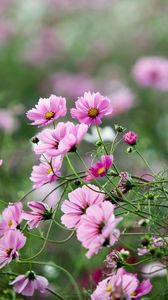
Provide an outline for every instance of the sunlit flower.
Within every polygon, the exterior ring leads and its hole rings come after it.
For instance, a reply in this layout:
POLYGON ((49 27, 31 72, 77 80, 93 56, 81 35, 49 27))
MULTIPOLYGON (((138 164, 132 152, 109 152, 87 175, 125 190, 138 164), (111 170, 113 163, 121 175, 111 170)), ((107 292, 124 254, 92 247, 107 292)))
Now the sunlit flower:
POLYGON ((17 276, 14 281, 13 281, 9 284, 14 286, 13 288, 16 293, 21 294, 24 296, 31 296, 34 294, 35 290, 39 290, 42 293, 44 293, 48 285, 48 281, 45 277, 37 275, 32 271, 28 271, 27 274, 17 276))
POLYGON ((80 188, 80 187, 73 191, 68 194, 68 200, 64 201, 61 207, 61 209, 64 213, 64 214, 61 218, 61 222, 67 227, 69 228, 78 227, 82 216, 86 213, 86 209, 91 206, 95 204, 97 204, 103 201, 105 197, 104 198, 104 194, 99 193, 99 188, 93 185, 87 185, 89 186, 84 186, 80 188))
POLYGON ((89 259, 93 254, 97 254, 100 248, 104 246, 112 246, 118 239, 120 232, 116 227, 117 225, 123 218, 119 217, 115 218, 114 211, 115 206, 108 201, 104 201, 99 204, 91 206, 86 210, 86 214, 81 217, 80 223, 77 229, 77 236, 78 240, 83 244, 81 245, 89 250, 86 255, 89 259))
POLYGON ((89 167, 89 172, 88 172, 86 177, 85 178, 86 181, 90 181, 94 180, 94 178, 102 177, 106 175, 108 170, 112 164, 113 162, 113 156, 111 155, 103 155, 100 161, 95 163, 90 169, 89 167))
POLYGON ((0 239, 0 269, 4 267, 5 265, 9 264, 12 260, 17 258, 19 254, 18 255, 18 250, 19 250, 24 247, 24 246, 26 242, 26 238, 19 230, 13 231, 15 230, 11 230, 7 232, 6 232, 4 236, 0 239))
POLYGON ((102 117, 111 115, 113 110, 112 107, 111 101, 107 97, 103 96, 99 93, 95 93, 85 92, 83 97, 79 97, 75 104, 76 108, 71 108, 71 113, 72 117, 78 119, 79 122, 84 123, 89 125, 94 124, 98 125, 102 123, 101 122, 102 117))
POLYGON ((27 118, 33 121, 32 124, 32 125, 36 125, 39 127, 47 125, 51 123, 57 119, 65 116, 67 111, 66 106, 66 99, 62 97, 58 97, 54 95, 52 95, 48 98, 40 98, 37 105, 34 106, 36 107, 32 109, 27 112, 27 118))

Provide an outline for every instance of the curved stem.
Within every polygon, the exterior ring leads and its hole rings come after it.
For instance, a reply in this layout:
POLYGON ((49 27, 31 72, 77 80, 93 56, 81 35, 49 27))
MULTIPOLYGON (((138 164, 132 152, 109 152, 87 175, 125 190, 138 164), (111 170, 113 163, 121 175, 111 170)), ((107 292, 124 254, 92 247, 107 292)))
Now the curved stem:
POLYGON ((47 288, 45 289, 51 293, 51 294, 55 295, 58 299, 63 300, 65 300, 61 295, 54 291, 49 288, 47 288))

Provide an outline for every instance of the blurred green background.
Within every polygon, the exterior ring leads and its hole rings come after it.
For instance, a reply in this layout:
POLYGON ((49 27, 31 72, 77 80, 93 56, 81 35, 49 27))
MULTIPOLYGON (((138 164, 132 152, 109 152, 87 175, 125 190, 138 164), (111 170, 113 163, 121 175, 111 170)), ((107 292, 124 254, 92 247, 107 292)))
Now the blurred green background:
MULTIPOLYGON (((164 0, 72 0, 0 0, 0 159, 5 160, 0 170, 0 198, 7 203, 17 200, 33 186, 29 179, 32 166, 36 160, 30 141, 38 130, 29 125, 24 113, 36 104, 40 97, 47 97, 52 93, 66 97, 69 107, 73 107, 76 99, 86 91, 97 91, 110 97, 114 102, 115 112, 113 117, 105 120, 104 125, 114 128, 114 124, 120 124, 129 129, 137 131, 140 141, 140 147, 145 157, 156 171, 166 168, 168 149, 168 105, 167 92, 163 92, 153 88, 142 88, 134 80, 132 74, 132 68, 138 58, 145 56, 159 56, 168 57, 168 20, 167 16, 168 8, 168 1, 164 0), (117 96, 120 95, 121 104, 117 104, 117 96)), ((67 247, 63 246, 47 247, 50 254, 50 260, 66 267, 80 280, 89 279, 88 271, 99 268, 104 257, 104 254, 89 261, 84 257, 84 251, 78 251, 79 247, 74 238, 67 247)), ((122 170, 128 170, 137 174, 141 174, 145 171, 143 163, 137 161, 135 157, 128 161, 125 146, 121 148, 115 155, 115 159, 122 170)), ((45 268, 42 272, 52 281, 54 286, 65 285, 64 278, 57 272, 45 268)), ((63 233, 58 234, 54 231, 52 235, 58 240, 63 237, 63 233)), ((92 147, 85 141, 85 152, 92 147)), ((42 194, 32 195, 39 201, 42 194)), ((46 190, 40 193, 46 194, 46 190)))

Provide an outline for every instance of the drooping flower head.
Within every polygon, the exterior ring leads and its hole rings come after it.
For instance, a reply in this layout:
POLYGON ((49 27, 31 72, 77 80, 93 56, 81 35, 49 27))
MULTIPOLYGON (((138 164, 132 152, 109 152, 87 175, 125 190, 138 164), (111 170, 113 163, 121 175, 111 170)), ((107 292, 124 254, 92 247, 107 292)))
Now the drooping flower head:
POLYGON ((138 135, 134 132, 132 131, 130 131, 126 133, 123 135, 124 142, 129 145, 133 145, 131 146, 135 145, 138 139, 138 135))
POLYGON ((85 178, 86 181, 90 181, 94 180, 94 178, 102 177, 105 176, 108 170, 112 164, 113 162, 113 156, 111 155, 103 155, 100 161, 95 163, 90 169, 89 167, 89 172, 88 172, 86 177, 85 178))
POLYGON ((133 68, 133 76, 136 81, 142 86, 151 87, 153 87, 160 90, 167 91, 168 91, 168 59, 163 57, 141 57, 135 64, 133 68))
POLYGON ((19 294, 21 294, 24 296, 33 296, 35 290, 39 290, 42 293, 44 293, 48 285, 48 281, 45 277, 37 275, 32 271, 28 271, 27 274, 17 276, 14 281, 13 280, 10 284, 14 286, 14 291, 19 294))
POLYGON ((52 215, 52 211, 46 203, 40 202, 30 201, 32 202, 28 202, 28 207, 33 211, 27 212, 23 212, 23 218, 28 221, 28 226, 29 224, 30 229, 37 228, 41 222, 47 220, 51 219, 52 215))
POLYGON ((76 147, 81 141, 86 133, 88 129, 88 125, 82 124, 75 125, 71 122, 65 122, 67 123, 60 122, 56 127, 56 128, 52 130, 50 129, 46 129, 40 133, 39 133, 38 137, 40 141, 35 147, 34 149, 37 155, 38 154, 46 154, 52 157, 67 153, 67 152, 71 151, 76 148, 76 147))
POLYGON ((0 239, 0 269, 4 267, 5 265, 9 264, 12 260, 17 258, 18 256, 18 250, 19 250, 24 247, 24 246, 26 242, 26 238, 19 230, 13 231, 15 230, 9 230, 11 231, 7 231, 5 235, 0 239))
POLYGON ((47 125, 51 123, 55 120, 66 115, 67 110, 66 107, 66 99, 62 97, 58 97, 54 95, 52 95, 48 98, 40 98, 37 105, 34 106, 36 107, 32 109, 27 112, 27 118, 31 120, 32 122, 33 120, 32 125, 36 125, 39 127, 47 125))
POLYGON ((0 223, 0 235, 1 235, 8 231, 8 230, 12 230, 19 229, 20 224, 22 220, 22 204, 21 202, 18 202, 14 203, 9 203, 8 207, 4 209, 4 210, 2 214, 2 220, 0 223))
POLYGON ((99 93, 95 93, 85 92, 83 97, 79 97, 75 104, 76 108, 71 108, 71 113, 72 117, 78 119, 79 123, 84 123, 89 125, 94 124, 98 125, 102 123, 101 122, 102 117, 111 115, 113 110, 112 107, 111 101, 107 97, 103 96, 99 93))
POLYGON ((62 165, 62 157, 60 156, 58 156, 50 160, 49 158, 49 163, 47 158, 47 160, 42 157, 41 158, 41 163, 38 165, 33 166, 33 168, 30 179, 33 183, 34 182, 33 188, 38 188, 45 184, 46 183, 50 183, 55 181, 59 178, 56 176, 61 176, 60 171, 59 171, 62 165))
POLYGON ((90 207, 86 210, 86 214, 81 217, 81 221, 77 229, 77 236, 78 240, 83 244, 81 245, 89 250, 86 255, 89 259, 93 254, 97 254, 100 248, 104 246, 113 245, 117 240, 120 234, 120 232, 116 227, 118 223, 123 219, 119 217, 115 218, 114 211, 115 206, 108 201, 104 201, 99 204, 94 205, 90 207))
POLYGON ((127 272, 123 269, 122 268, 117 271, 117 273, 105 279, 100 282, 99 283, 96 289, 91 296, 91 300, 103 300, 120 299, 124 299, 128 300, 133 299, 139 300, 141 296, 148 294, 152 290, 152 286, 149 280, 144 280, 140 283, 138 279, 136 274, 132 274, 127 272))
POLYGON ((103 201, 105 197, 104 194, 100 193, 100 192, 99 188, 93 185, 84 186, 80 187, 73 191, 68 194, 68 200, 64 201, 61 207, 61 209, 64 213, 64 214, 61 218, 61 222, 68 228, 74 228, 78 227, 82 216, 86 213, 86 209, 91 206, 95 204, 97 204, 103 201))

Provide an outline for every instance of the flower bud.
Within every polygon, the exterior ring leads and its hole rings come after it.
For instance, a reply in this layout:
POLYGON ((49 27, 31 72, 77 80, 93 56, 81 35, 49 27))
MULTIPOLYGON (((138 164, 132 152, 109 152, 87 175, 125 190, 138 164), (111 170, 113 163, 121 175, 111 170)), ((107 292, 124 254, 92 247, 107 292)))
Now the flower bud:
POLYGON ((128 147, 127 149, 127 153, 132 153, 133 151, 133 147, 128 147))
POLYGON ((100 140, 96 142, 96 146, 98 147, 102 146, 102 142, 100 140))
POLYGON ((117 124, 114 125, 116 131, 120 133, 124 131, 125 129, 125 128, 117 124))
POLYGON ((133 146, 135 145, 138 139, 138 137, 136 133, 132 131, 130 131, 128 132, 123 135, 123 139, 126 144, 133 146))

